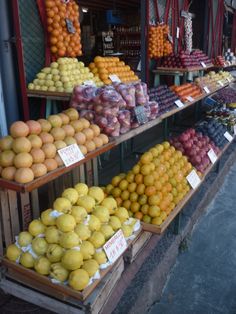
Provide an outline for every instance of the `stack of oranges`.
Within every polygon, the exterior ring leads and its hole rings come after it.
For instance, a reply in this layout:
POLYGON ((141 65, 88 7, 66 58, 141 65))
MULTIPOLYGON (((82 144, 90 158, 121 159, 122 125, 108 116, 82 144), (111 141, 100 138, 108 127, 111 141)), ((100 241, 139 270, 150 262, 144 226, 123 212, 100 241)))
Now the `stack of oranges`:
POLYGON ((50 35, 49 41, 50 43, 50 49, 52 54, 61 57, 66 56, 70 57, 74 57, 82 55, 81 40, 81 32, 79 20, 79 7, 76 2, 77 1, 71 0, 68 2, 60 0, 45 0, 46 11, 47 21, 47 29, 50 35), (67 28, 66 19, 70 20, 73 25, 74 33, 70 33, 67 28))
POLYGON ((167 142, 163 142, 162 144, 158 144, 142 155, 139 162, 127 174, 123 174, 113 177, 111 184, 106 186, 106 193, 113 196, 117 201, 119 205, 124 207, 129 211, 130 215, 147 223, 151 223, 157 225, 161 225, 176 206, 184 197, 190 189, 186 177, 191 171, 193 167, 188 161, 187 157, 183 155, 167 142))
POLYGON ((99 56, 95 57, 94 62, 89 64, 89 67, 91 71, 95 76, 95 77, 99 77, 102 82, 103 80, 103 83, 108 85, 112 83, 112 82, 109 76, 114 74, 117 75, 120 80, 125 83, 133 82, 138 81, 138 77, 131 68, 122 61, 117 57, 102 57, 99 56))
POLYGON ((173 48, 171 43, 169 42, 168 38, 169 30, 169 26, 164 24, 160 24, 162 25, 154 26, 150 26, 149 31, 149 54, 150 58, 158 58, 169 55, 173 52, 173 48))

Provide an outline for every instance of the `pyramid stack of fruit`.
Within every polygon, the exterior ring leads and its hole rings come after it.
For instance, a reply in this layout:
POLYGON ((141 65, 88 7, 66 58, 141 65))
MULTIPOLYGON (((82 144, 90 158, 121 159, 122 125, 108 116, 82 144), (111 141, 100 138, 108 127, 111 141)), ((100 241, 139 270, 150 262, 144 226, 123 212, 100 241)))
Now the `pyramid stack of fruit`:
POLYGON ((96 86, 102 86, 103 84, 99 78, 94 76, 90 71, 89 68, 85 67, 83 62, 79 62, 76 58, 59 58, 56 62, 52 62, 49 67, 43 68, 36 76, 32 83, 28 83, 28 89, 31 90, 47 91, 54 92, 64 92, 71 93, 75 85, 81 85, 87 82, 96 86))
POLYGON ((225 85, 234 80, 233 79, 232 75, 229 72, 225 71, 220 71, 217 73, 213 71, 211 71, 203 77, 199 77, 195 79, 195 83, 200 87, 203 89, 206 85, 210 91, 213 91, 220 87, 220 86, 225 85))
POLYGON ((176 107, 175 102, 177 99, 178 101, 178 96, 171 90, 165 85, 160 85, 160 86, 149 89, 149 91, 148 93, 151 101, 155 101, 158 103, 159 107, 159 115, 169 111, 175 107, 176 107))
POLYGON ((95 76, 95 77, 99 77, 102 82, 107 85, 111 84, 112 82, 110 75, 117 75, 121 82, 126 83, 138 81, 139 79, 132 69, 117 57, 104 57, 98 56, 94 58, 94 62, 89 64, 89 67, 91 71, 95 76))
POLYGON ((181 101, 185 102, 189 100, 188 97, 192 97, 193 99, 201 96, 202 94, 202 92, 200 88, 194 84, 188 83, 178 86, 174 86, 170 88, 170 89, 176 93, 181 100, 181 101))
POLYGON ((218 56, 214 59, 213 60, 213 64, 216 66, 224 67, 226 63, 225 58, 222 56, 218 56))
POLYGON ((99 270, 107 267, 111 265, 103 249, 103 245, 114 235, 117 230, 121 229, 126 239, 134 237, 134 233, 140 229, 140 222, 133 218, 129 218, 128 211, 124 208, 118 206, 115 200, 111 197, 106 197, 102 189, 96 186, 88 188, 87 184, 79 183, 72 188, 65 189, 61 197, 54 201, 52 208, 46 210, 41 213, 41 217, 32 221, 29 225, 28 231, 21 232, 16 238, 16 243, 8 246, 6 255, 9 260, 19 263, 26 268, 34 270, 41 275, 48 276, 55 283, 62 283, 67 284, 75 290, 82 291, 96 279, 100 279, 100 274, 99 270))
POLYGON ((77 144, 84 155, 108 143, 108 137, 104 134, 100 134, 100 128, 94 124, 90 125, 90 122, 84 118, 80 118, 78 113, 75 109, 71 108, 57 115, 50 115, 48 119, 30 120, 26 122, 18 121, 12 124, 10 128, 10 135, 0 139, 0 176, 7 180, 15 181, 19 183, 27 183, 52 171, 63 165, 63 163, 57 151, 65 147, 73 144, 77 144))
POLYGON ((167 142, 163 142, 162 144, 158 144, 142 155, 139 162, 126 174, 122 174, 113 178, 110 184, 106 186, 106 192, 116 198, 117 202, 128 210, 130 215, 147 223, 151 223, 157 225, 161 225, 176 206, 184 197, 190 189, 186 177, 190 173, 193 168, 187 157, 183 155, 167 142))
POLYGON ((148 46, 149 53, 149 57, 152 58, 158 58, 169 55, 173 52, 173 48, 171 43, 168 38, 169 32, 169 26, 165 24, 155 26, 153 25, 149 27, 149 48, 148 46))

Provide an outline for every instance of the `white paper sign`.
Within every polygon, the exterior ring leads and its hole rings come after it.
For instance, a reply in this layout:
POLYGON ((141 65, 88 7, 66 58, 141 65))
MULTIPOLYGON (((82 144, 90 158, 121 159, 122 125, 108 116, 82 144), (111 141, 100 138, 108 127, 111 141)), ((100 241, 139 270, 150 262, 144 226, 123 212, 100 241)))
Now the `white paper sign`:
POLYGON ((218 81, 218 84, 223 87, 224 85, 222 81, 218 81))
POLYGON ((66 167, 68 167, 75 163, 79 162, 80 160, 84 159, 84 156, 79 148, 77 144, 73 144, 59 150, 58 151, 58 152, 66 167))
POLYGON ((230 78, 227 77, 226 80, 230 83, 231 82, 230 78))
POLYGON ((89 86, 93 86, 96 87, 96 85, 94 81, 90 80, 87 80, 83 82, 83 85, 89 86))
POLYGON ((181 100, 177 100, 176 102, 175 100, 175 104, 180 108, 184 107, 184 105, 181 100))
POLYGON ((141 60, 140 60, 137 67, 137 71, 141 71, 141 60))
POLYGON ((199 185, 201 183, 201 179, 200 178, 196 172, 197 171, 193 170, 191 172, 186 178, 189 183, 193 189, 196 189, 199 185))
POLYGON ((180 32, 180 28, 178 27, 177 26, 176 35, 177 40, 179 37, 180 32))
POLYGON ((205 63, 204 62, 200 62, 200 63, 202 66, 202 67, 206 68, 207 67, 205 63))
POLYGON ((204 88, 204 90, 208 95, 210 92, 210 91, 206 85, 204 88))
POLYGON ((212 148, 208 153, 207 153, 210 160, 213 165, 217 160, 217 156, 212 148))
POLYGON ((108 241, 107 241, 103 247, 108 259, 111 263, 114 263, 123 253, 126 249, 127 247, 127 243, 123 233, 122 230, 120 230, 115 233, 115 235, 108 241))
POLYGON ((190 96, 188 96, 186 97, 188 101, 193 102, 194 100, 194 98, 190 96))
POLYGON ((224 137, 230 142, 234 141, 233 140, 233 138, 229 132, 228 131, 224 133, 224 137))
POLYGON ((109 75, 110 80, 114 83, 120 83, 121 81, 117 75, 113 74, 109 75))

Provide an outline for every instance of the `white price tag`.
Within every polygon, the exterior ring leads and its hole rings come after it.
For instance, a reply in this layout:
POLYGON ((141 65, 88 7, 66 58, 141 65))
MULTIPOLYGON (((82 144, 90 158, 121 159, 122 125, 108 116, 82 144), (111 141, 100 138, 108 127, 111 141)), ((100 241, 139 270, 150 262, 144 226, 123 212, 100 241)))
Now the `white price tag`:
POLYGON ((123 253, 126 249, 127 247, 127 243, 123 233, 122 230, 120 230, 115 233, 115 235, 108 241, 107 241, 103 247, 108 259, 111 263, 114 263, 123 253))
POLYGON ((209 94, 210 92, 210 91, 206 85, 204 88, 203 88, 206 93, 209 94))
POLYGON ((184 105, 181 100, 177 100, 176 102, 175 100, 175 104, 180 108, 184 107, 184 105))
POLYGON ((114 83, 120 83, 121 81, 117 75, 113 74, 109 75, 110 80, 114 83))
POLYGON ((200 63, 204 69, 205 68, 207 67, 205 63, 204 62, 200 62, 200 63))
POLYGON ((96 87, 96 85, 94 81, 90 80, 87 80, 83 82, 83 85, 89 86, 93 86, 96 87))
POLYGON ((209 149, 211 150, 207 153, 210 160, 213 165, 215 163, 217 159, 217 155, 215 153, 213 149, 209 149))
POLYGON ((176 35, 177 40, 179 37, 180 32, 180 28, 178 27, 177 26, 176 35))
POLYGON ((227 77, 226 80, 230 83, 231 82, 230 78, 227 77))
POLYGON ((234 135, 236 135, 236 125, 234 125, 234 135))
POLYGON ((186 97, 188 101, 193 102, 194 100, 194 98, 190 96, 188 96, 186 97))
POLYGON ((141 60, 140 60, 137 67, 137 71, 141 71, 141 60))
POLYGON ((196 172, 197 171, 193 170, 191 172, 186 178, 189 183, 193 189, 196 189, 199 185, 201 183, 201 179, 200 178, 196 172))
POLYGON ((58 151, 58 152, 66 167, 68 167, 74 164, 75 163, 79 162, 80 160, 84 159, 84 156, 79 148, 77 144, 73 144, 59 150, 58 151))
POLYGON ((230 134, 228 131, 224 133, 224 137, 230 142, 234 141, 233 140, 233 138, 231 134, 230 134))
POLYGON ((218 84, 223 87, 224 85, 222 81, 218 81, 218 84))

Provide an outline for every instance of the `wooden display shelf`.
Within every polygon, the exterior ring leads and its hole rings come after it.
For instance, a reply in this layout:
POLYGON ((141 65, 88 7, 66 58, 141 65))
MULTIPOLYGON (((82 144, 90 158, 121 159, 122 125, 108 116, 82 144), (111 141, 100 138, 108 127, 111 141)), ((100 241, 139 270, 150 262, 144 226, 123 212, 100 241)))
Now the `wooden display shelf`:
POLYGON ((31 182, 25 184, 21 184, 16 182, 7 180, 0 178, 0 188, 12 190, 18 192, 30 192, 55 179, 77 167, 106 152, 112 149, 115 145, 114 141, 110 141, 109 143, 98 149, 92 152, 87 154, 84 159, 68 167, 63 166, 55 170, 50 172, 43 176, 36 179, 31 182))
POLYGON ((35 90, 29 90, 28 88, 27 93, 28 97, 35 98, 46 98, 52 100, 69 101, 71 97, 72 94, 71 93, 59 92, 41 91, 35 90))
MULTIPOLYGON (((163 223, 159 226, 142 222, 141 221, 143 231, 146 231, 151 232, 157 234, 162 234, 172 222, 174 219, 181 211, 186 204, 196 192, 202 184, 204 181, 206 177, 213 168, 215 164, 211 164, 206 170, 201 178, 201 182, 196 189, 192 189, 174 209, 163 223)), ((230 143, 227 143, 218 156, 216 163, 217 162, 218 162, 223 154, 228 148, 232 142, 228 142, 230 143)))
POLYGON ((154 73, 160 73, 158 72, 167 73, 174 73, 172 72, 179 73, 185 73, 190 72, 203 71, 207 70, 213 67, 213 64, 212 64, 205 67, 200 66, 196 67, 182 68, 177 68, 161 67, 157 67, 157 69, 152 71, 154 73))

